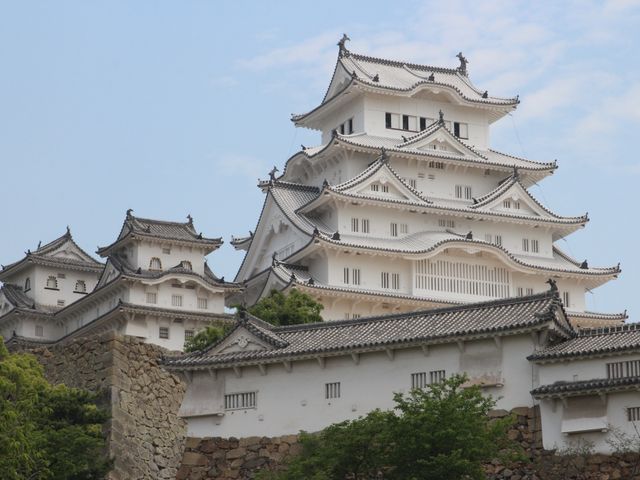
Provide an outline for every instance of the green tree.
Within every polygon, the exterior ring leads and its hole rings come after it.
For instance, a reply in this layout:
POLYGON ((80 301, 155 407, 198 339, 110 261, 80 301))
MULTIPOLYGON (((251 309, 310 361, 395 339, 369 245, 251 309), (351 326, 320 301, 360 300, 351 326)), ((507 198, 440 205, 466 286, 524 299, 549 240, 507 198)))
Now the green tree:
POLYGON ((430 385, 426 389, 414 390, 406 395, 398 394, 394 395, 395 409, 391 411, 376 410, 355 420, 332 425, 317 434, 301 434, 302 453, 291 461, 284 472, 264 473, 262 478, 282 480, 330 480, 381 478, 388 480, 438 480, 485 479, 482 464, 497 457, 521 459, 517 446, 509 441, 506 432, 513 418, 490 419, 487 414, 495 405, 495 400, 484 396, 478 386, 464 388, 465 376, 455 376, 441 383, 430 385))
POLYGON ((270 292, 268 296, 264 297, 254 305, 248 309, 249 313, 267 322, 277 326, 284 325, 289 325, 318 322, 322 321, 320 314, 324 306, 317 302, 309 295, 293 289, 286 295, 281 292, 274 289, 270 292))
POLYGON ((217 342, 227 333, 228 327, 210 325, 207 326, 185 342, 184 351, 189 352, 200 351, 217 342))
POLYGON ((0 470, 3 480, 102 480, 112 465, 106 455, 106 441, 103 434, 103 426, 108 417, 107 413, 96 406, 94 395, 78 389, 69 388, 63 385, 52 386, 45 379, 42 367, 31 354, 9 354, 0 336, 0 470))

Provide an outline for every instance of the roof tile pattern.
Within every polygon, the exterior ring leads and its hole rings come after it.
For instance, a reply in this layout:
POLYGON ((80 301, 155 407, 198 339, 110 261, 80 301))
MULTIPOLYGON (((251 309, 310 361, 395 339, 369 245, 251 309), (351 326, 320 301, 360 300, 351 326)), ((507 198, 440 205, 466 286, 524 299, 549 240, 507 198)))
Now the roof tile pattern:
POLYGON ((561 381, 548 385, 541 386, 531 391, 532 395, 537 398, 548 396, 567 396, 584 394, 592 392, 633 389, 640 385, 640 377, 625 377, 627 378, 603 379, 596 379, 580 381, 561 381))

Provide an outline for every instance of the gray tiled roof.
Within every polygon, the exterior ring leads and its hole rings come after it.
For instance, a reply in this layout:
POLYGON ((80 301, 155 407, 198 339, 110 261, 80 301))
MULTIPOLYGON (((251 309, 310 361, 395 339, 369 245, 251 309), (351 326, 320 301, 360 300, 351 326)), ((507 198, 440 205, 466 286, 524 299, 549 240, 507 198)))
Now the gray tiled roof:
POLYGON ((640 377, 624 377, 626 378, 604 379, 595 379, 579 381, 559 381, 552 384, 541 386, 531 391, 532 395, 537 398, 559 396, 575 396, 604 391, 635 389, 640 385, 640 377))
POLYGON ((35 309, 36 307, 35 301, 28 296, 23 290, 20 286, 9 284, 4 284, 0 289, 0 290, 4 295, 7 300, 15 307, 18 308, 35 309))
MULTIPOLYGON (((551 322, 557 322, 556 313, 562 307, 555 289, 533 296, 501 300, 416 312, 344 321, 336 321, 281 327, 274 327, 262 322, 258 323, 251 317, 240 319, 236 329, 244 327, 250 329, 259 327, 282 342, 283 346, 260 351, 246 351, 216 354, 209 353, 216 347, 169 361, 168 366, 175 367, 221 366, 232 364, 254 364, 282 358, 367 350, 399 347, 424 343, 441 343, 470 336, 493 335, 502 332, 540 327, 551 322)), ((574 331, 567 322, 556 323, 562 335, 573 335, 574 331)))
POLYGON ((223 242, 221 238, 209 238, 203 237, 201 233, 196 232, 190 215, 187 222, 178 222, 166 221, 136 217, 128 211, 119 235, 116 241, 109 245, 98 249, 98 253, 102 255, 108 254, 109 251, 122 240, 131 236, 153 238, 198 244, 205 246, 219 247, 223 242))
POLYGON ((613 352, 632 351, 640 351, 640 324, 628 324, 610 327, 580 330, 578 336, 560 344, 548 347, 535 353, 527 358, 530 360, 537 361, 561 359, 606 354, 613 352))

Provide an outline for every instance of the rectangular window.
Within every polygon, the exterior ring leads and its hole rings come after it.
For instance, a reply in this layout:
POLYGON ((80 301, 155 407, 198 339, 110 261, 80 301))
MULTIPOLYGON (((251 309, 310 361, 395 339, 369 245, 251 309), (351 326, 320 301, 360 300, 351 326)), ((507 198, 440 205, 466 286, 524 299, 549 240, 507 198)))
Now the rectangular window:
POLYGON ((511 201, 509 200, 503 200, 503 207, 505 208, 509 208, 510 210, 511 206, 511 201))
POLYGON ((456 185, 455 188, 455 194, 456 198, 462 199, 463 198, 468 200, 472 199, 472 190, 471 186, 461 185, 456 185))
POLYGON ((390 235, 393 237, 397 237, 398 235, 398 224, 396 223, 390 223, 390 235))
POLYGON ((416 189, 417 187, 417 180, 413 178, 405 178, 403 179, 411 188, 416 189))
POLYGON ((529 239, 525 238, 523 238, 522 241, 522 249, 524 252, 528 252, 529 250, 529 239))
POLYGON ((359 230, 359 219, 357 218, 352 218, 351 221, 351 231, 354 232, 358 232, 359 230))
POLYGON ((369 225, 369 219, 361 219, 361 227, 362 233, 368 233, 370 232, 369 225))
POLYGON ((224 398, 225 410, 232 410, 245 409, 256 408, 257 402, 257 392, 244 392, 242 393, 225 394, 224 398))
POLYGON ((378 184, 371 184, 370 187, 371 191, 378 192, 379 190, 380 185, 378 184))
POLYGON ((381 272, 381 287, 387 289, 389 288, 389 273, 387 272, 381 272))
POLYGON ((197 298, 197 305, 198 309, 205 309, 205 311, 208 307, 208 299, 206 298, 199 298, 201 297, 197 298))
POLYGON ((493 241, 492 235, 490 234, 485 234, 485 241, 488 243, 492 243, 493 241))
POLYGON ((381 185, 381 191, 387 193, 389 192, 389 186, 387 185, 381 185))
POLYGON ((607 369, 607 378, 616 378, 635 377, 640 376, 640 360, 634 360, 630 361, 625 361, 610 363, 606 363, 607 369))
POLYGON ((326 383, 325 386, 325 399, 331 399, 340 398, 341 394, 340 389, 340 382, 334 382, 332 383, 326 383))
POLYGON ((629 422, 633 422, 640 421, 640 407, 628 407, 627 410, 627 418, 629 422))
POLYGON ((159 327, 159 338, 162 339, 169 339, 169 327, 159 327))
POLYGON ((425 173, 423 172, 419 172, 418 174, 418 178, 423 179, 425 178, 425 173))
POLYGON ((454 122, 454 135, 459 138, 464 139, 468 139, 468 124, 464 123, 456 122, 454 122))
POLYGON ((35 336, 38 337, 43 337, 44 335, 44 329, 42 325, 36 325, 35 328, 35 336))
POLYGON ((426 129, 427 123, 427 119, 423 117, 420 117, 419 124, 420 122, 420 131, 422 131, 426 129))
POLYGON ((195 334, 194 330, 185 330, 184 333, 185 338, 185 342, 192 339, 195 335, 195 334))
POLYGON ((355 285, 360 285, 360 269, 355 268, 351 270, 352 276, 352 283, 355 285))
POLYGON ((434 174, 429 174, 428 177, 429 180, 435 180, 435 178, 436 178, 434 174))
POLYGON ((152 304, 156 304, 157 302, 157 293, 153 292, 147 292, 146 295, 146 303, 152 304))
POLYGON ((502 239, 501 235, 496 235, 495 238, 495 245, 500 246, 502 246, 502 239))
POLYGON ((357 319, 361 318, 361 314, 353 313, 352 315, 352 319, 357 319))
POLYGON ((446 376, 445 370, 437 370, 429 372, 430 378, 430 382, 431 384, 435 384, 443 382, 445 380, 446 376))
POLYGON ((414 262, 414 288, 421 291, 438 292, 447 292, 493 298, 505 298, 511 296, 510 289, 510 274, 509 269, 489 266, 479 263, 470 263, 458 261, 423 259, 414 262))
POLYGON ((568 291, 564 291, 562 294, 562 299, 564 307, 567 308, 570 306, 570 295, 568 291))
POLYGON ((409 130, 409 118, 411 118, 407 115, 403 115, 402 118, 402 126, 403 130, 409 130))
POLYGON ((391 278, 391 288, 395 290, 399 290, 400 288, 400 274, 396 273, 392 273, 391 278))
POLYGON ((429 162, 428 166, 431 168, 440 169, 444 169, 444 162, 438 161, 429 161, 429 162))
POLYGON ((455 222, 454 220, 440 219, 439 218, 438 223, 440 227, 455 228, 455 222))
POLYGON ((183 299, 182 295, 172 295, 172 306, 179 307, 181 307, 183 304, 183 299))
POLYGON ((57 276, 59 278, 64 279, 66 278, 66 274, 64 273, 58 273, 57 276))
POLYGON ((406 130, 412 131, 414 132, 418 131, 418 127, 417 122, 418 121, 417 117, 413 116, 409 116, 408 119, 408 127, 406 130))
POLYGON ((532 239, 531 242, 531 251, 535 253, 539 253, 539 241, 535 239, 532 239))
POLYGON ((514 204, 514 208, 516 209, 520 209, 520 202, 518 201, 517 200, 514 204))
POLYGON ((66 306, 65 305, 65 300, 60 299, 58 300, 57 301, 57 306, 62 307, 66 306))
POLYGON ((400 233, 403 234, 408 234, 408 224, 400 224, 400 233))
POLYGON ((520 297, 524 296, 524 294, 523 287, 517 287, 516 292, 517 292, 517 296, 520 297))
POLYGON ((350 271, 348 267, 344 267, 343 272, 343 281, 345 284, 349 284, 350 275, 350 271))
POLYGON ((162 248, 162 253, 165 254, 169 254, 171 253, 171 249, 169 248, 162 248))
POLYGON ((396 129, 401 129, 401 115, 397 114, 391 114, 391 127, 389 128, 396 129))
POLYGON ((427 373, 425 372, 420 372, 416 373, 412 373, 411 376, 411 388, 414 389, 421 389, 426 387, 427 383, 427 373))
POLYGON ((533 295, 534 291, 533 293, 533 288, 526 288, 526 295, 528 296, 533 295))
POLYGON ((385 125, 387 129, 393 128, 392 127, 391 113, 385 113, 385 125))
POLYGON ((349 134, 353 134, 354 131, 353 126, 353 118, 351 118, 347 120, 347 133, 349 134))

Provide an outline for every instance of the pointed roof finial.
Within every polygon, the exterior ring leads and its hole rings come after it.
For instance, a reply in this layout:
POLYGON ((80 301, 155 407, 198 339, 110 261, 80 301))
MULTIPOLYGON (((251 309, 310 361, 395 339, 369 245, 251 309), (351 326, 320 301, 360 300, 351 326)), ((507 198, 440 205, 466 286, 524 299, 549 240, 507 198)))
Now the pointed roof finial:
POLYGON ((189 213, 187 216, 188 223, 189 225, 193 225, 193 219, 191 215, 189 213))
POLYGON ((375 74, 375 75, 372 79, 372 81, 378 83, 379 81, 379 74, 375 74))
POLYGON ((439 110, 439 124, 444 125, 444 114, 442 110, 439 110))
POLYGON ((482 98, 485 99, 489 98, 488 97, 488 92, 486 89, 482 95, 482 98))
POLYGON ((346 47, 346 42, 351 40, 348 35, 345 32, 342 37, 337 44, 339 47, 339 56, 348 56, 349 53, 346 47))
POLYGON ((588 261, 586 259, 581 263, 580 268, 582 269, 586 269, 590 268, 588 266, 588 261))
POLYGON ((329 183, 326 178, 325 178, 322 185, 323 189, 329 186, 329 183))
POLYGON ((455 56, 458 58, 460 62, 460 66, 457 68, 458 72, 465 76, 469 75, 468 74, 467 69, 468 60, 463 56, 462 52, 460 52, 455 56))
POLYGON ((67 224, 66 229, 66 234, 64 234, 68 237, 72 236, 71 235, 70 228, 67 224))
POLYGON ((128 218, 132 217, 133 209, 129 208, 126 212, 126 217, 128 218))
POLYGON ((41 247, 42 242, 41 239, 38 243, 37 249, 38 251, 41 247))
POLYGON ((269 173, 270 182, 274 182, 276 179, 275 175, 279 170, 275 165, 269 173))
POLYGON ((557 292, 558 290, 557 285, 555 280, 551 278, 550 278, 545 282, 550 285, 550 288, 552 292, 557 292))
POLYGON ((379 161, 384 164, 387 164, 389 160, 386 150, 383 146, 381 149, 379 160, 379 161))
POLYGON ((431 73, 428 78, 428 80, 432 82, 435 81, 435 77, 434 73, 431 73))

